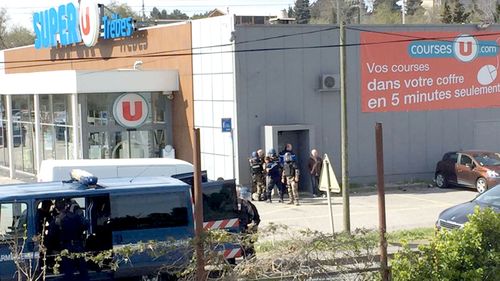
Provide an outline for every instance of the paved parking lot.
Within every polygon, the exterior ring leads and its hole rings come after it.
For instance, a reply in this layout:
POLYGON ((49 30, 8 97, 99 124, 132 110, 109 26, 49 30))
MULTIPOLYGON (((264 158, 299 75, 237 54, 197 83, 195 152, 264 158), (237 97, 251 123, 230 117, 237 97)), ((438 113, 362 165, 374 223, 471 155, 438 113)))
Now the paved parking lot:
MULTIPOLYGON (((388 231, 403 229, 410 229, 418 227, 432 227, 439 213, 446 208, 472 199, 478 194, 474 189, 456 188, 440 189, 423 186, 389 188, 386 193, 387 227, 388 231)), ((330 232, 330 225, 329 212, 326 198, 310 198, 302 197, 300 206, 296 206, 279 203, 275 200, 271 204, 263 202, 254 202, 258 209, 262 220, 261 227, 272 222, 278 224, 285 224, 293 228, 302 229, 306 228, 326 232, 330 232)), ((365 188, 360 192, 351 195, 350 199, 351 211, 351 229, 360 228, 378 228, 378 216, 377 195, 374 187, 370 190, 365 188)), ((336 194, 333 198, 333 206, 335 231, 343 231, 343 217, 342 198, 336 194)), ((12 179, 7 178, 3 170, 0 174, 0 184, 7 184, 19 182, 27 182, 35 180, 26 178, 12 179)))
MULTIPOLYGON (((455 188, 441 189, 424 186, 414 186, 388 189, 386 193, 386 218, 388 231, 421 227, 433 227, 439 213, 448 207, 473 199, 477 194, 474 189, 455 188)), ((284 224, 294 228, 306 228, 326 232, 331 231, 328 206, 326 198, 303 198, 300 206, 287 205, 274 201, 270 204, 263 202, 254 202, 258 209, 262 220, 261 226, 265 226, 271 222, 284 224)), ((360 228, 378 228, 378 201, 376 192, 372 189, 354 194, 350 196, 351 229, 360 228)), ((343 231, 343 219, 342 198, 338 194, 333 199, 334 221, 335 231, 343 231)))

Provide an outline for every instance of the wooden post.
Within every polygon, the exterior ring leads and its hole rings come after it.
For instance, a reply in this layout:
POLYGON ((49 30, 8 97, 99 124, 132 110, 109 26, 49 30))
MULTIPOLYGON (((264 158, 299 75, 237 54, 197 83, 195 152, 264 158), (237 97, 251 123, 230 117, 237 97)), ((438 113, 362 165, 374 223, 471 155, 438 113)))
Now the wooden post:
POLYGON ((200 139, 200 129, 194 129, 193 154, 194 177, 193 179, 194 197, 195 207, 194 205, 195 226, 196 250, 195 248, 196 256, 196 280, 201 281, 206 279, 203 244, 202 236, 203 234, 203 205, 202 196, 201 173, 201 162, 200 139))
POLYGON ((386 212, 385 207, 384 172, 383 149, 383 138, 382 123, 376 123, 375 128, 376 141, 377 177, 378 200, 379 216, 380 247, 380 257, 381 275, 383 281, 388 281, 389 279, 388 265, 387 254, 387 242, 385 237, 386 231, 386 212))

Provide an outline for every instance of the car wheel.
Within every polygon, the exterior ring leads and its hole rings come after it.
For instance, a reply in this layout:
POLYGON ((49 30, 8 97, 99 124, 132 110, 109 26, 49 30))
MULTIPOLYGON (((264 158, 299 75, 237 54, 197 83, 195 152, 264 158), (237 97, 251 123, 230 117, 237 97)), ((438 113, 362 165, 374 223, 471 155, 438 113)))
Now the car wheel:
POLYGON ((477 179, 476 184, 476 188, 479 193, 481 193, 485 192, 488 188, 486 179, 482 177, 481 177, 477 179))
POLYGON ((446 188, 448 184, 446 179, 443 174, 439 173, 437 173, 435 177, 435 182, 437 186, 437 187, 442 188, 446 188))

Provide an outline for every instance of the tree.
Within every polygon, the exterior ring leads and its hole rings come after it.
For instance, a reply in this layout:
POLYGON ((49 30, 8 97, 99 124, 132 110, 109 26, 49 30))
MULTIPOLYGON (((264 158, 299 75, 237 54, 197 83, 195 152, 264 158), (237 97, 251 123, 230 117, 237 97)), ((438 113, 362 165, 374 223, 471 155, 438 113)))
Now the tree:
POLYGON ((112 0, 109 5, 105 6, 109 9, 105 9, 105 15, 109 16, 113 13, 120 15, 120 17, 124 18, 131 17, 135 19, 139 19, 140 17, 131 7, 124 3, 122 4, 118 4, 116 0, 112 0))
POLYGON ((455 6, 453 12, 453 19, 454 23, 467 23, 469 22, 469 18, 471 15, 471 13, 470 12, 466 12, 465 9, 464 5, 458 0, 455 0, 455 6))
POLYGON ((407 15, 414 15, 420 12, 421 10, 423 13, 424 8, 422 6, 423 0, 407 0, 406 3, 406 7, 407 15))
POLYGON ((441 21, 444 23, 449 23, 447 24, 453 23, 453 16, 450 5, 449 5, 447 1, 444 4, 444 6, 441 15, 441 21))
POLYGON ((8 20, 8 16, 6 11, 5 8, 1 8, 0 11, 0 49, 4 49, 7 48, 5 43, 4 40, 6 33, 7 28, 5 27, 7 26, 6 24, 8 20))
POLYGON ((181 19, 181 20, 185 19, 189 19, 189 17, 184 13, 177 9, 174 9, 171 14, 167 14, 167 19, 181 19))
POLYGON ((294 10, 296 21, 299 24, 308 24, 311 17, 310 9, 309 0, 296 0, 295 3, 294 10))
POLYGON ((150 13, 150 17, 153 19, 159 19, 161 15, 161 14, 160 10, 156 7, 153 7, 152 11, 150 13))
POLYGON ((366 21, 367 23, 376 24, 401 24, 401 14, 400 9, 396 10, 393 9, 393 3, 389 1, 384 2, 380 3, 374 7, 374 11, 370 17, 366 21))
POLYGON ((163 19, 167 19, 168 17, 167 12, 164 8, 160 13, 160 11, 157 7, 153 7, 152 11, 150 13, 150 18, 154 20, 163 19))
MULTIPOLYGON (((336 8, 336 2, 331 0, 318 0, 312 4, 310 9, 311 17, 311 22, 317 24, 336 23, 336 15, 337 17, 336 8)), ((294 18, 296 15, 294 12, 294 18)))
POLYGON ((4 45, 5 43, 6 48, 11 48, 33 44, 35 37, 33 33, 31 31, 24 27, 20 26, 13 26, 10 31, 8 31, 3 39, 4 45))
MULTIPOLYGON (((293 8, 290 6, 289 5, 287 12, 287 16, 290 18, 294 18, 295 16, 295 14, 293 8)), ((321 0, 317 0, 319 1, 321 0)))
POLYGON ((495 18, 494 19, 496 23, 500 22, 500 3, 496 5, 496 7, 495 18))
POLYGON ((192 17, 191 15, 191 19, 196 20, 194 19, 198 19, 207 18, 208 17, 211 11, 206 11, 205 13, 195 14, 194 13, 192 17))

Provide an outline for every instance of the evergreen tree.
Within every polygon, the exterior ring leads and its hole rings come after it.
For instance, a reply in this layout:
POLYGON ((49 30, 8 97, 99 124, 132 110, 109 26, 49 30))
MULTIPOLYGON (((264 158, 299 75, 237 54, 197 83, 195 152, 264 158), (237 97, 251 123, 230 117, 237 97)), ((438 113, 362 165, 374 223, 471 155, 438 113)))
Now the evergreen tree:
POLYGON ((441 15, 441 21, 444 23, 449 23, 447 24, 453 23, 453 15, 449 3, 448 5, 448 1, 445 1, 443 9, 441 15))
POLYGON ((465 7, 463 5, 459 0, 455 0, 455 6, 453 12, 453 22, 456 23, 468 23, 471 15, 471 13, 465 11, 465 7))
POLYGON ((160 10, 156 7, 154 7, 150 13, 150 17, 153 19, 159 19, 161 15, 161 14, 160 10))
POLYGON ((288 8, 287 15, 289 18, 294 18, 295 16, 295 14, 293 9, 290 5, 288 8))
POLYGON ((299 24, 305 24, 309 23, 310 17, 311 19, 309 0, 296 0, 294 10, 296 21, 299 24))

